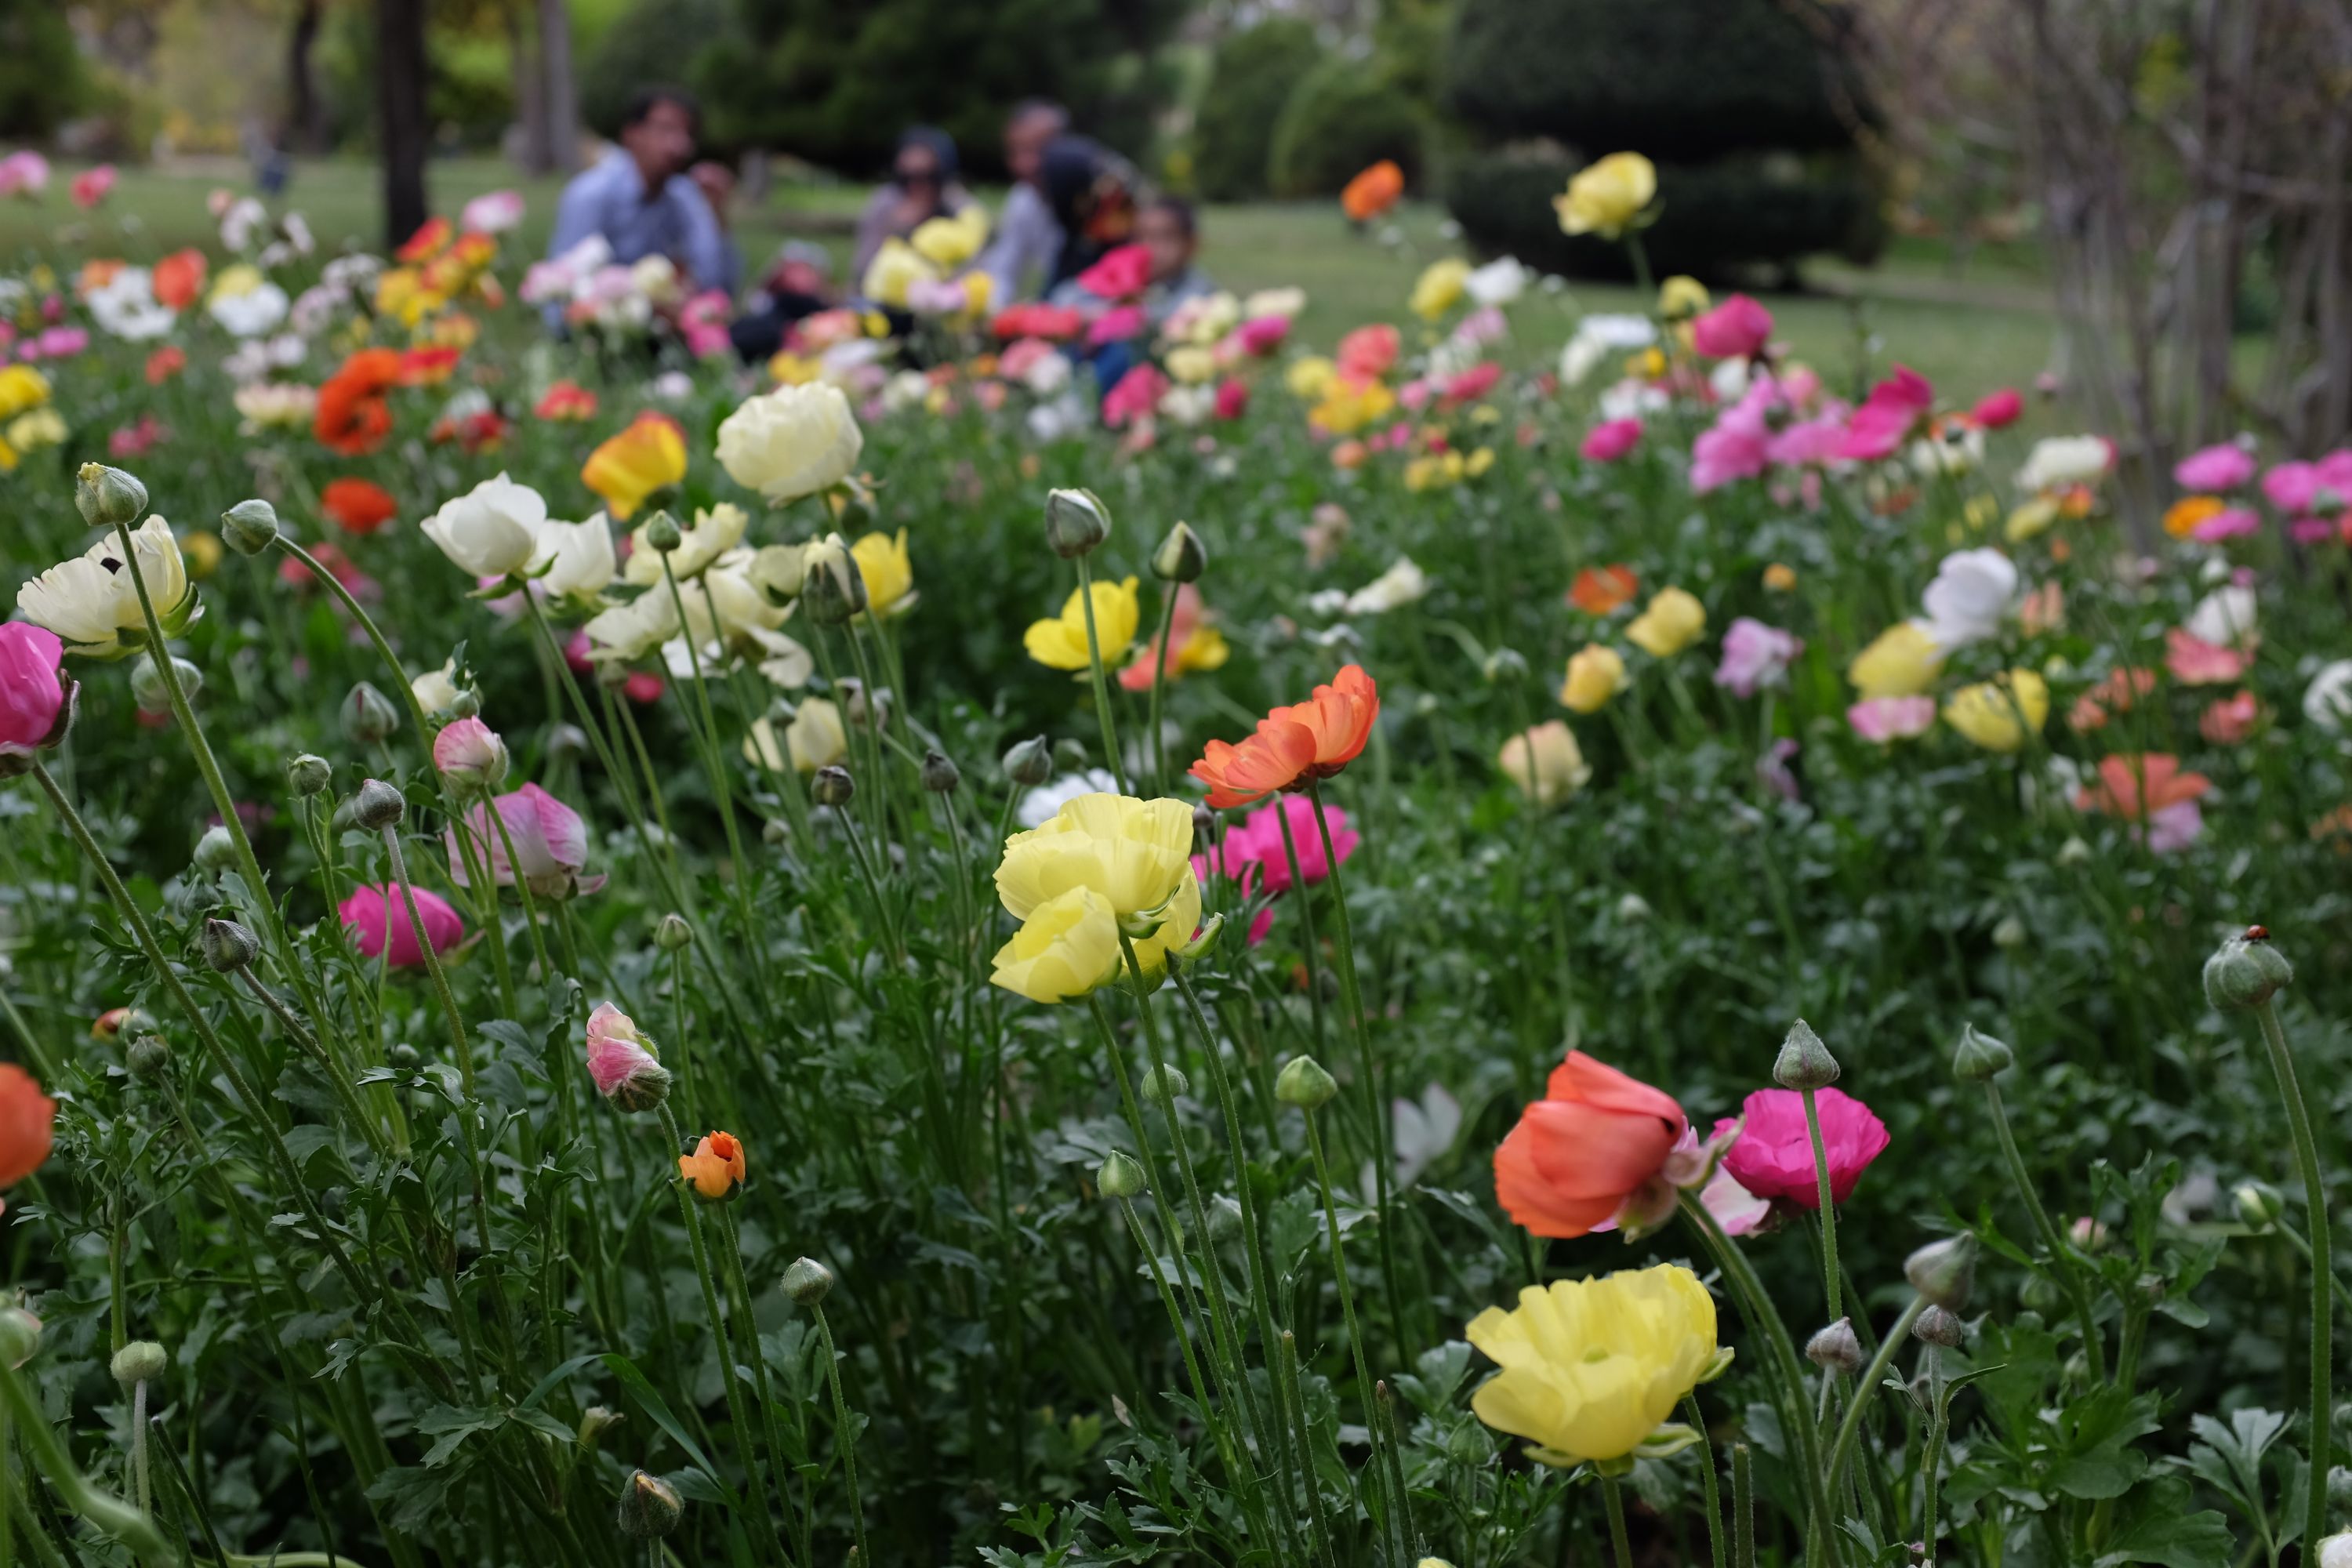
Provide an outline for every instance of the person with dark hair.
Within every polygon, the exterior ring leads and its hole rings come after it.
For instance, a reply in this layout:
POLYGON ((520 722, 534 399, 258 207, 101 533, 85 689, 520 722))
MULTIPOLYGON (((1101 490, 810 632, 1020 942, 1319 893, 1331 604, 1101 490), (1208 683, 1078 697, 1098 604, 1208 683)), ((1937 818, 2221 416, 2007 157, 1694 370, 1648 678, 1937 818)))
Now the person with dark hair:
POLYGON ((1068 130, 1068 115, 1061 106, 1047 100, 1032 99, 1017 103, 1005 121, 1003 150, 1013 183, 991 242, 979 263, 992 279, 992 299, 998 308, 1043 292, 1053 275, 1065 235, 1043 195, 1042 181, 1046 148, 1068 130))
POLYGON ((656 86, 640 89, 626 105, 615 148, 568 184, 559 204, 549 255, 557 258, 596 235, 609 243, 614 261, 627 265, 655 255, 667 257, 691 289, 719 289, 733 294, 740 263, 698 183, 688 174, 696 148, 699 112, 693 99, 679 89, 656 86))
POLYGON ((952 217, 971 205, 973 198, 961 182, 957 147, 949 134, 931 126, 916 126, 902 133, 895 155, 890 181, 875 191, 859 216, 849 275, 853 281, 863 279, 871 261, 887 238, 908 238, 920 225, 935 217, 952 217))
POLYGON ((1111 249, 1132 240, 1140 179, 1121 156, 1084 136, 1062 135, 1050 142, 1042 154, 1039 181, 1042 196, 1063 237, 1046 284, 1047 294, 1071 279, 1111 249))

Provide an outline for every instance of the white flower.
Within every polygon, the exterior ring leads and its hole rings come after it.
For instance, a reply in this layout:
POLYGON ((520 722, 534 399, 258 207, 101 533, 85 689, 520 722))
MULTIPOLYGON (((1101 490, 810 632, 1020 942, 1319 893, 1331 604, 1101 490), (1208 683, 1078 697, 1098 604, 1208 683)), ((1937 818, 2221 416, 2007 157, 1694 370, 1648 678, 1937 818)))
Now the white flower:
MULTIPOLYGON (((113 658, 131 650, 118 635, 132 627, 144 631, 144 614, 131 572, 126 566, 121 535, 110 529, 83 554, 55 565, 19 588, 16 607, 24 618, 58 635, 68 652, 113 658)), ((153 607, 167 634, 177 632, 193 616, 194 602, 177 542, 167 521, 152 515, 131 536, 135 563, 153 607)))
POLYGON ((1042 398, 1053 397, 1069 385, 1073 374, 1071 363, 1066 355, 1056 352, 1039 355, 1024 370, 1023 384, 1031 394, 1042 398))
MULTIPOLYGON (((1392 1127, 1391 1148, 1395 1161, 1393 1187, 1399 1190, 1411 1187, 1433 1162, 1450 1150, 1465 1119, 1458 1100, 1440 1084, 1430 1083, 1419 1102, 1398 1097, 1391 1101, 1392 1127)), ((1361 1170, 1362 1191, 1369 1195, 1376 1191, 1374 1166, 1367 1161, 1361 1170)))
MULTIPOLYGON (((680 544, 669 556, 670 572, 682 583, 699 574, 740 542, 750 520, 741 507, 722 502, 714 508, 697 511, 690 524, 679 524, 680 544)), ((650 520, 631 531, 632 551, 624 572, 625 580, 635 585, 652 585, 664 580, 662 556, 646 542, 650 520)))
POLYGON ((316 249, 314 236, 301 212, 289 210, 279 221, 279 230, 284 237, 284 243, 296 256, 309 256, 316 249))
POLYGON ((2320 1542, 2317 1552, 2317 1568, 2352 1568, 2352 1531, 2346 1531, 2326 1537, 2320 1542))
POLYGON ((1402 556, 1381 576, 1346 599, 1344 608, 1350 616, 1384 613, 1416 601, 1427 593, 1430 580, 1410 557, 1402 556))
POLYGON ((1253 320, 1267 317, 1294 318, 1305 309, 1307 299, 1304 290, 1295 287, 1258 290, 1246 297, 1241 306, 1241 319, 1253 320))
POLYGON ((752 626, 744 628, 746 639, 755 646, 761 656, 758 667, 760 673, 773 684, 787 690, 804 688, 815 671, 812 652, 787 634, 763 627, 752 626))
POLYGON ((1954 650, 1996 636, 2016 600, 2019 580, 2015 566, 1997 550, 1982 548, 1958 552, 1947 556, 1923 595, 1926 630, 1943 650, 1954 650))
POLYGON ((463 692, 456 679, 456 664, 454 657, 438 668, 422 673, 411 680, 411 689, 420 707, 428 716, 448 711, 454 708, 463 692))
POLYGON ((894 374, 885 384, 882 394, 882 405, 886 413, 901 413, 923 405, 931 392, 931 381, 922 371, 909 369, 894 374))
POLYGON ((1957 476, 1973 471, 1982 461, 1985 447, 1985 434, 1979 426, 1957 426, 1921 437, 1912 444, 1907 456, 1912 468, 1923 477, 1932 477, 1939 473, 1957 476))
POLYGON ((303 338, 291 332, 269 338, 251 337, 224 360, 222 369, 234 381, 241 386, 265 380, 278 370, 290 369, 301 363, 308 351, 303 338))
POLYGON ((1015 817, 1024 828, 1037 829, 1056 816, 1065 804, 1088 794, 1118 794, 1119 782, 1108 771, 1099 767, 1057 777, 1025 793, 1016 807, 1015 817))
POLYGON ((2107 442, 2095 435, 2044 438, 2036 445, 2014 478, 2020 489, 2037 492, 2095 481, 2108 469, 2111 454, 2107 442))
POLYGON ((657 374, 648 385, 648 392, 655 399, 673 404, 683 404, 694 395, 694 384, 691 376, 684 371, 673 370, 657 374))
POLYGON ((525 569, 537 552, 539 531, 548 518, 546 501, 533 489, 514 482, 502 473, 446 503, 421 525, 424 532, 451 561, 474 577, 502 577, 525 569))
POLYGON ((1042 444, 1056 442, 1088 427, 1091 417, 1075 394, 1066 393, 1052 401, 1040 403, 1029 410, 1024 424, 1032 438, 1042 444))
POLYGON ((285 384, 263 383, 239 386, 232 395, 232 403, 242 417, 239 428, 241 434, 254 435, 271 428, 297 428, 308 425, 313 417, 318 395, 314 388, 298 384, 285 384))
POLYGON ((1214 386, 1203 384, 1172 386, 1161 396, 1158 411, 1179 426, 1191 426, 1203 423, 1213 413, 1216 393, 1214 386))
POLYGON ((241 252, 248 248, 257 232, 268 225, 268 210, 257 197, 246 196, 233 202, 220 218, 219 233, 224 247, 233 252, 241 252))
POLYGON ((822 384, 780 386, 772 392, 746 400, 719 426, 716 451, 720 464, 735 480, 778 505, 829 488, 849 476, 862 450, 863 438, 846 397, 838 387, 822 384))
POLYGON ((348 291, 322 282, 306 289, 293 300, 289 319, 294 331, 306 337, 317 335, 330 326, 351 300, 348 291))
POLYGON ((1613 352, 1627 352, 1648 346, 1655 341, 1655 327, 1645 315, 1601 313, 1584 316, 1562 353, 1559 375, 1564 386, 1579 384, 1613 352))
POLYGON ((1513 257, 1504 256, 1470 271, 1463 282, 1466 292, 1475 305, 1498 307, 1511 304, 1521 297, 1534 274, 1513 257))
POLYGON ((2185 625, 2185 630, 2203 642, 2224 647, 2238 647, 2250 638, 2256 626, 2256 598, 2252 588, 2232 584, 2218 588, 2199 602, 2185 625))
POLYGON ((1709 384, 1718 400, 1726 404, 1738 401, 1748 390, 1752 373, 1752 363, 1743 356, 1719 360, 1708 373, 1709 384))
POLYGON ((1617 420, 1662 411, 1669 406, 1670 397, 1665 389, 1631 377, 1615 383, 1601 394, 1596 405, 1602 420, 1617 420))
POLYGON ((522 221, 526 203, 520 193, 509 189, 487 193, 467 202, 460 211, 461 228, 484 234, 497 234, 514 228, 522 221))
POLYGON ((2323 666, 2307 687, 2301 704, 2306 719, 2315 726, 2334 733, 2342 733, 2352 721, 2352 659, 2340 659, 2323 666))
POLYGON ((1319 616, 1328 616, 1342 614, 1347 608, 1349 595, 1346 590, 1338 588, 1325 588, 1310 594, 1305 605, 1310 614, 1319 616))
POLYGON ((593 659, 627 661, 637 659, 677 635, 680 628, 676 607, 666 587, 661 590, 646 592, 631 602, 604 610, 590 619, 583 628, 590 641, 593 659))
POLYGON ((129 341, 148 341, 169 333, 176 320, 176 312, 158 302, 152 291, 152 274, 149 268, 126 267, 119 269, 104 286, 90 292, 85 300, 93 318, 109 334, 129 341))
MULTIPOLYGON (((363 252, 334 258, 321 268, 321 282, 331 289, 350 290, 370 286, 384 268, 382 259, 363 252)), ((597 243, 603 243, 601 237, 597 237, 597 243)))
POLYGON ((549 595, 593 600, 612 582, 617 570, 617 559, 607 515, 601 510, 581 522, 547 520, 538 529, 538 547, 530 566, 538 588, 549 595))
POLYGON ((265 281, 244 292, 215 295, 207 309, 213 319, 233 336, 250 339, 272 331, 286 318, 290 301, 284 289, 274 283, 265 281))

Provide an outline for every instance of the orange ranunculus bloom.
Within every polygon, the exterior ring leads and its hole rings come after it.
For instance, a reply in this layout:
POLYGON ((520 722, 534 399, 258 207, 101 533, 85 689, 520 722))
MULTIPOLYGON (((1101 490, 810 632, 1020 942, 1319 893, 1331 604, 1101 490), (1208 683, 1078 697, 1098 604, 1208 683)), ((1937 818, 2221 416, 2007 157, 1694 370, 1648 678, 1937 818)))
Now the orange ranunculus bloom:
POLYGON ((93 258, 84 262, 76 274, 74 289, 78 296, 84 297, 106 287, 128 263, 121 258, 93 258))
POLYGON ((1349 665, 1328 685, 1318 686, 1307 701, 1272 710, 1252 736, 1236 745, 1212 741, 1189 772, 1210 786, 1209 805, 1219 809, 1242 805, 1277 790, 1302 788, 1307 783, 1336 775, 1362 751, 1379 710, 1378 687, 1360 666, 1349 665))
POLYGON ((1615 1218, 1628 1200, 1658 1177, 1688 1120, 1673 1098, 1579 1051, 1571 1051, 1550 1077, 1545 1099, 1529 1105, 1493 1156, 1496 1199, 1516 1222, 1538 1237, 1564 1238, 1582 1236, 1615 1218))
POLYGON ((400 354, 399 383, 404 386, 433 385, 446 382, 456 369, 463 352, 461 348, 447 346, 429 346, 409 349, 400 354))
POLYGON ((586 420, 593 417, 599 406, 596 394, 569 379, 562 379, 551 384, 534 407, 535 416, 542 420, 569 419, 586 420))
POLYGON ((1380 710, 1377 685, 1358 665, 1344 668, 1330 684, 1317 687, 1309 700, 1274 711, 1270 718, 1285 719, 1307 730, 1314 738, 1317 749, 1309 770, 1318 780, 1336 775, 1362 751, 1380 710))
POLYGON ((2180 499, 2168 507, 2162 519, 2162 526, 2169 536, 2179 539, 2189 538, 2199 525, 2228 510, 2228 503, 2218 496, 2193 494, 2180 499))
POLYGON ((436 216, 427 219, 394 253, 395 259, 403 263, 414 263, 436 255, 446 246, 452 235, 452 226, 446 217, 436 216))
POLYGON ((1583 568, 1578 573, 1568 596, 1570 603, 1579 609, 1594 616, 1608 616, 1632 601, 1638 592, 1639 580, 1635 573, 1624 564, 1613 564, 1599 568, 1583 568))
POLYGON ((153 351, 147 359, 144 371, 145 378, 150 385, 161 385, 185 368, 186 353, 177 346, 166 345, 153 351))
POLYGON ((174 310, 184 310, 194 304, 202 293, 207 274, 207 261, 202 251, 188 247, 165 257, 154 264, 152 272, 152 290, 158 302, 174 310))
POLYGON ((652 492, 678 482, 686 473, 688 458, 683 428, 670 416, 651 411, 640 414, 628 426, 602 443, 591 454, 580 473, 583 483, 605 500, 614 520, 627 520, 652 492))
POLYGON ((0 1064, 0 1188, 12 1186, 35 1172, 48 1157, 52 1145, 56 1101, 43 1093, 37 1081, 22 1068, 12 1063, 0 1064))
POLYGON ((691 1183, 699 1195, 712 1201, 724 1199, 747 1178, 746 1157, 740 1142, 732 1134, 719 1130, 701 1137, 693 1153, 681 1155, 677 1161, 681 1178, 691 1183))
POLYGON ((2076 700, 2068 716, 2069 727, 2080 733, 2103 727, 2113 716, 2132 710, 2137 699, 2152 692, 2158 678, 2155 671, 2147 668, 2119 667, 2076 700))
POLYGON ((383 394, 402 380, 403 354, 388 348, 371 348, 352 353, 335 374, 320 386, 313 421, 313 437, 336 452, 348 456, 364 455, 378 448, 390 433, 393 419, 383 394))
POLYGON ((2210 780, 2200 773, 2179 772, 2178 757, 2164 753, 2116 754, 2101 759, 2098 785, 2082 788, 2076 798, 2077 809, 2095 810, 2128 820, 2146 821, 2153 813, 2200 798, 2210 787, 2210 780))
POLYGON ((1382 160, 1362 170, 1345 185, 1340 198, 1344 214, 1353 222, 1365 223, 1387 211, 1402 196, 1405 177, 1398 164, 1390 160, 1382 160))
POLYGON ((320 494, 320 508, 342 531, 354 535, 371 535, 398 514, 398 504, 393 496, 382 487, 363 479, 339 478, 326 484, 320 494))

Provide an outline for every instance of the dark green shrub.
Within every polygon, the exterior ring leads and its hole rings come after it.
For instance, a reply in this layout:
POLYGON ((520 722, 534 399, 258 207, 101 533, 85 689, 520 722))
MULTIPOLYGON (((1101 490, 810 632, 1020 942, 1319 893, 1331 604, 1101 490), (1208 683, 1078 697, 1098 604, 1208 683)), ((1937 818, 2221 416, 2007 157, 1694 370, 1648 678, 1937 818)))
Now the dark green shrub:
POLYGON ((1311 25, 1295 18, 1276 18, 1225 38, 1213 52, 1211 78, 1198 107, 1193 137, 1193 167, 1200 193, 1210 200, 1234 201, 1265 196, 1269 189, 1269 161, 1276 123, 1298 83, 1315 68, 1321 51, 1311 25))
POLYGON ((1357 172, 1384 158, 1395 161, 1412 181, 1422 169, 1425 127, 1422 111, 1378 68, 1355 61, 1332 61, 1316 68, 1299 82, 1276 123, 1268 165, 1274 194, 1290 198, 1335 195, 1357 172))
POLYGON ((0 137, 45 138, 84 107, 88 82, 67 9, 53 0, 0 0, 0 137))
POLYGON ((726 34, 730 19, 728 0, 638 0, 609 25, 579 70, 579 101, 582 122, 603 136, 615 136, 628 99, 649 83, 686 84, 698 58, 716 37, 726 34))

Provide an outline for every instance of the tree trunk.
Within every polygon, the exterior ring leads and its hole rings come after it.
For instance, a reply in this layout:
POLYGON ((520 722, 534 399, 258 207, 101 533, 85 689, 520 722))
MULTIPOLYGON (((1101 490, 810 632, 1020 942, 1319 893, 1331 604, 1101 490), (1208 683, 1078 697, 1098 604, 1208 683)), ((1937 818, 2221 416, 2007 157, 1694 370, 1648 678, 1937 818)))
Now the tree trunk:
POLYGON ((538 0, 540 78, 551 172, 569 174, 577 164, 580 131, 575 87, 572 70, 571 21, 567 0, 538 0))
POLYGON ((386 244, 396 248, 426 220, 425 162, 427 150, 425 0, 378 0, 378 85, 382 119, 386 244))
POLYGON ((295 151, 315 154, 327 151, 324 105, 316 88, 313 52, 322 18, 322 0, 299 0, 289 41, 287 60, 289 78, 288 143, 295 151))
POLYGON ((524 173, 535 175, 547 174, 552 167, 541 58, 531 37, 530 17, 535 8, 534 0, 510 0, 503 8, 511 61, 516 126, 520 142, 513 150, 524 173))

